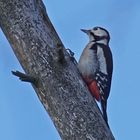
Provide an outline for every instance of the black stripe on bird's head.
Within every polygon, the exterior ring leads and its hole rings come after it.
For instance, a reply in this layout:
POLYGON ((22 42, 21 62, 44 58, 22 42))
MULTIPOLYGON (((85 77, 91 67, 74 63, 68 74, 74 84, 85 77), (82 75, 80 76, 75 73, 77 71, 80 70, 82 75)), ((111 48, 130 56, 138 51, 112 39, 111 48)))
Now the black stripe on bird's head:
POLYGON ((85 30, 86 29, 81 29, 81 31, 82 31, 88 35, 91 42, 92 41, 97 42, 97 41, 106 40, 108 45, 110 38, 109 32, 104 28, 100 27, 94 27, 93 29, 85 30))

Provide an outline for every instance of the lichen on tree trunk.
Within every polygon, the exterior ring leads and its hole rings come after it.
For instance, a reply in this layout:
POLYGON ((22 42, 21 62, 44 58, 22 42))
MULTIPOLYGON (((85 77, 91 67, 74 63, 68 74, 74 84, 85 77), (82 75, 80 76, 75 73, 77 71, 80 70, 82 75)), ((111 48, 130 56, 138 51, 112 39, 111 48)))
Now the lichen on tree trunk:
POLYGON ((12 48, 19 61, 26 73, 38 79, 38 86, 33 86, 40 100, 53 121, 60 135, 63 140, 87 140, 85 139, 94 140, 115 140, 110 130, 106 125, 98 108, 94 100, 88 91, 86 86, 82 80, 75 64, 71 60, 68 53, 64 50, 64 55, 65 63, 59 63, 57 57, 57 45, 59 44, 63 45, 47 15, 44 5, 41 0, 0 0, 0 26, 11 45, 12 48))

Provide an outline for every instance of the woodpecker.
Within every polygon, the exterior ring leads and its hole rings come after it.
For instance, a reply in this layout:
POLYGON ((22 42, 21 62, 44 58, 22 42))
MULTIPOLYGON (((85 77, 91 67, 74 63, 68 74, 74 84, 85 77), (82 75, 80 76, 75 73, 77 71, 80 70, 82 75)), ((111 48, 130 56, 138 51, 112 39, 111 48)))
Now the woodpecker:
POLYGON ((101 27, 94 27, 93 29, 85 30, 86 29, 82 29, 80 30, 87 34, 89 38, 89 42, 88 43, 84 49, 80 57, 78 64, 78 68, 83 78, 89 89, 89 90, 94 98, 101 103, 101 108, 104 120, 108 126, 107 107, 107 101, 109 94, 111 85, 113 66, 113 62, 112 55, 111 51, 109 47, 110 36, 108 31, 105 29, 101 27))

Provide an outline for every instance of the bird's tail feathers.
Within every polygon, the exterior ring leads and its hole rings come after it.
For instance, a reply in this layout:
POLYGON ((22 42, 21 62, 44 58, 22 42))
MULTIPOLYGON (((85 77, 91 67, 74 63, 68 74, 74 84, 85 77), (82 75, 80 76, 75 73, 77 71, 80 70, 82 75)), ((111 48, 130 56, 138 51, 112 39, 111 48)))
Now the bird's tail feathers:
POLYGON ((108 123, 107 110, 107 101, 104 100, 104 98, 102 99, 101 97, 101 106, 103 117, 108 127, 109 127, 108 123))

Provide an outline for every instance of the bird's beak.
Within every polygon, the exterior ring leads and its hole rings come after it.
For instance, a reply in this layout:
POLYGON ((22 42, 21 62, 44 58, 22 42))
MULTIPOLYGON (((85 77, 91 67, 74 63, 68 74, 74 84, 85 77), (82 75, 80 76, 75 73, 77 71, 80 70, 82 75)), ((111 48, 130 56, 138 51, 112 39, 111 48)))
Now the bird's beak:
POLYGON ((90 30, 82 29, 81 30, 81 31, 87 34, 91 31, 90 30))

